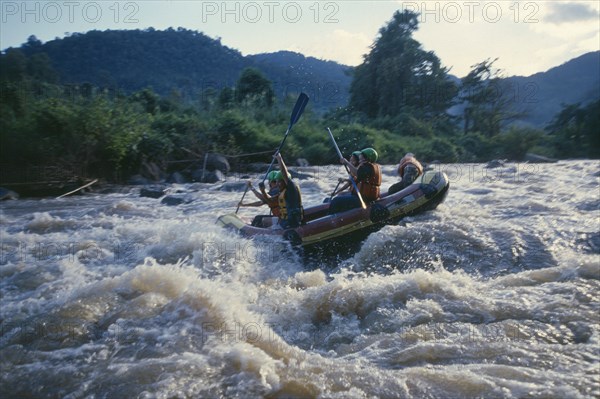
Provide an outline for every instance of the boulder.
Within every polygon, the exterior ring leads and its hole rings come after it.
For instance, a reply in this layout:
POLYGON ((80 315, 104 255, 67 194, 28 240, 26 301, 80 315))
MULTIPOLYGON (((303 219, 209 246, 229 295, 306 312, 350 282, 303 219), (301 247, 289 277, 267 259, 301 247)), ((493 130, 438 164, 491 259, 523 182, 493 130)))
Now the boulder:
POLYGON ((145 187, 140 190, 140 197, 144 197, 153 198, 157 199, 165 195, 165 190, 164 188, 156 187, 145 187))
POLYGON ((207 183, 214 183, 225 180, 225 175, 220 170, 208 171, 203 173, 203 169, 198 169, 192 172, 192 177, 193 181, 207 183))
POLYGON ((174 196, 167 196, 161 200, 161 204, 162 204, 169 206, 176 206, 186 202, 187 201, 183 198, 174 196))
POLYGON ((303 180, 311 178, 313 178, 313 176, 309 174, 305 173, 298 172, 290 170, 291 171, 289 171, 292 176, 292 178, 299 180, 303 180))
POLYGON ((310 166, 309 162, 304 158, 298 158, 296 161, 297 166, 302 167, 306 167, 310 166))
POLYGON ((245 190, 247 184, 246 181, 237 181, 233 182, 227 182, 222 185, 220 189, 220 191, 224 191, 233 192, 233 191, 242 192, 245 190))
POLYGON ((524 161, 535 163, 554 163, 558 160, 531 153, 527 153, 524 158, 524 161))
POLYGON ((160 181, 164 179, 165 175, 164 171, 154 162, 148 162, 144 160, 140 167, 140 174, 144 177, 153 181, 160 181))
POLYGON ((1 187, 0 188, 0 200, 15 200, 19 198, 19 194, 11 190, 1 187))
POLYGON ((266 163, 251 163, 246 165, 241 165, 239 166, 239 170, 243 170, 245 172, 263 173, 264 174, 267 170, 270 164, 266 163))
POLYGON ((188 181, 182 174, 178 172, 174 172, 168 177, 167 182, 170 183, 180 184, 184 184, 188 183, 188 181))
POLYGON ((226 178, 223 172, 219 170, 216 170, 209 173, 205 177, 204 182, 209 183, 215 183, 220 181, 224 181, 227 179, 226 178))
POLYGON ((496 160, 492 160, 487 163, 486 168, 493 168, 504 167, 505 165, 506 160, 502 160, 494 159, 496 160))
POLYGON ((134 175, 130 177, 128 182, 132 185, 144 185, 151 184, 151 181, 148 179, 140 175, 134 175))
POLYGON ((222 172, 227 173, 231 170, 230 165, 227 159, 224 155, 212 153, 209 153, 206 159, 206 167, 207 171, 213 171, 218 170, 222 172))

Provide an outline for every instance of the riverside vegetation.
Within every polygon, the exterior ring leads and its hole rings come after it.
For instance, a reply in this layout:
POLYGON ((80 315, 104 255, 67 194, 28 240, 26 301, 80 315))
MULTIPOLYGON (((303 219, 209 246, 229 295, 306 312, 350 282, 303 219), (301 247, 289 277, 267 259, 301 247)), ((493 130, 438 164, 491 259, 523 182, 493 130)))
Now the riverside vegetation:
MULTIPOLYGON (((92 175, 118 181, 137 173, 144 162, 152 162, 166 169, 190 158, 190 152, 197 154, 216 152, 231 155, 266 152, 276 148, 286 127, 289 112, 297 94, 278 95, 263 71, 253 66, 245 67, 235 82, 218 90, 211 88, 187 95, 174 86, 170 93, 159 93, 150 87, 132 91, 127 87, 104 86, 91 83, 69 83, 69 78, 58 74, 40 42, 32 36, 20 49, 9 48, 0 55, 0 155, 4 165, 55 165, 81 169, 92 175)), ((470 73, 461 80, 452 79, 435 53, 425 51, 412 35, 418 28, 417 14, 405 11, 396 13, 379 34, 361 65, 352 69, 348 105, 325 111, 309 107, 283 148, 287 159, 304 158, 313 164, 334 164, 337 158, 324 127, 331 126, 344 153, 368 146, 377 148, 382 163, 396 163, 407 150, 426 161, 457 162, 481 162, 496 158, 521 161, 528 151, 552 158, 600 158, 600 101, 566 105, 543 130, 509 123, 524 111, 517 108, 508 90, 502 90, 502 72, 495 67, 495 60, 485 60, 474 66, 470 73)), ((172 37, 199 36, 197 32, 178 29, 161 33, 172 37)), ((270 161, 269 155, 244 156, 245 163, 270 161)), ((131 32, 125 31, 103 32, 125 38, 131 32)), ((134 31, 137 36, 162 34, 153 30, 149 32, 134 31)))

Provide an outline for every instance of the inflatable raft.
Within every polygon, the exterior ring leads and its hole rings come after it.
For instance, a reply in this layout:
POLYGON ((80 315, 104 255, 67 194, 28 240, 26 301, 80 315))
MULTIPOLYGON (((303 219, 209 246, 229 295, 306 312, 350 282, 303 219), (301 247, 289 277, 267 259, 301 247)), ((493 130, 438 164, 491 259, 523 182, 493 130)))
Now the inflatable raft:
POLYGON ((216 224, 238 231, 240 235, 247 237, 262 235, 282 236, 294 245, 309 247, 316 245, 328 244, 335 240, 345 240, 359 236, 365 236, 387 224, 395 223, 404 217, 435 209, 446 197, 449 187, 449 180, 445 173, 433 171, 427 171, 412 184, 401 191, 390 195, 383 194, 380 199, 367 205, 366 209, 358 208, 335 214, 328 215, 329 202, 324 204, 304 209, 304 223, 296 228, 285 230, 251 226, 251 221, 243 219, 234 213, 220 216, 216 224))

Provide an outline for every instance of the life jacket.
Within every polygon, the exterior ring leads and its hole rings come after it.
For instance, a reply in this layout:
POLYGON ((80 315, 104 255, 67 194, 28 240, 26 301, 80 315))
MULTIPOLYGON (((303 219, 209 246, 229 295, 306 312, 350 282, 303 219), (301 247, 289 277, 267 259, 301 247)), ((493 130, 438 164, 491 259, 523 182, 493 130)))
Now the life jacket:
POLYGON ((267 200, 267 205, 268 205, 273 216, 280 217, 280 208, 279 199, 280 198, 276 197, 269 200, 267 200))
POLYGON ((409 157, 406 156, 402 158, 398 167, 398 173, 400 177, 403 177, 404 171, 404 170, 408 165, 412 165, 418 169, 419 175, 423 175, 423 168, 421 164, 416 158, 408 156, 409 157))
POLYGON ((368 162, 362 165, 369 165, 373 167, 373 173, 369 175, 366 179, 360 180, 358 183, 358 188, 360 192, 361 196, 365 201, 370 202, 377 200, 380 196, 380 187, 382 180, 382 174, 380 165, 376 163, 370 163, 368 162))
MULTIPOLYGON (((287 187, 279 193, 278 200, 279 215, 277 216, 282 220, 287 220, 288 216, 288 211, 286 203, 285 196, 287 189, 287 187)), ((297 189, 299 203, 299 207, 301 214, 301 220, 305 219, 304 218, 304 211, 302 205, 302 199, 301 194, 299 189, 297 189)), ((294 184, 290 182, 289 184, 294 184)))
POLYGON ((272 197, 266 201, 267 205, 268 205, 273 216, 279 217, 280 215, 279 195, 279 190, 277 189, 271 189, 268 194, 272 197))

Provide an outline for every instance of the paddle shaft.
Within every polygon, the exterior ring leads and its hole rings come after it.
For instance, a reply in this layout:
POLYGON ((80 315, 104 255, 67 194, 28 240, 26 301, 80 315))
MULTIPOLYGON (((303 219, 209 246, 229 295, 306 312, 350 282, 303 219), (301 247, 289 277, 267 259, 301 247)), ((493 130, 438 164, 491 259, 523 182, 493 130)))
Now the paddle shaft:
MULTIPOLYGON (((279 153, 289 134, 294 124, 298 121, 304 110, 309 100, 309 98, 305 93, 301 93, 298 98, 294 107, 291 114, 289 124, 284 136, 279 146, 275 152, 274 156, 279 153)), ((265 184, 264 183, 276 159, 273 158, 261 183, 265 184)))
POLYGON ((331 202, 331 200, 336 193, 337 190, 343 180, 339 180, 335 188, 331 194, 329 199, 331 202))
MULTIPOLYGON (((291 130, 292 125, 290 124, 287 129, 284 137, 282 141, 274 154, 274 156, 278 154, 286 140, 290 130, 291 130)), ((266 180, 271 169, 275 161, 275 158, 273 158, 262 180, 263 185, 265 181, 266 180)))
MULTIPOLYGON (((347 165, 343 164, 349 176, 349 179, 353 186, 363 209, 366 209, 366 205, 363 200, 359 190, 354 179, 347 166, 347 165)), ((327 128, 327 130, 336 150, 340 160, 344 157, 343 156, 340 150, 330 129, 331 128, 327 128)))
MULTIPOLYGON (((284 136, 279 146, 274 154, 274 156, 279 153, 287 138, 289 133, 294 125, 299 119, 303 112, 310 98, 304 93, 300 93, 298 98, 292 111, 289 124, 284 136)), ((276 159, 273 158, 262 181, 263 185, 267 178, 270 171, 276 159)), ((242 202, 248 190, 249 186, 246 186, 243 196, 238 205, 235 213, 237 214, 239 210, 241 202, 242 202)))
MULTIPOLYGON (((290 124, 287 129, 284 137, 274 155, 276 155, 281 149, 291 129, 292 125, 290 124)), ((263 185, 268 175, 274 163, 275 159, 273 158, 262 181, 263 185)), ((247 185, 243 195, 242 198, 238 204, 237 208, 235 213, 237 214, 239 210, 241 202, 242 202, 248 190, 249 186, 247 185)))
MULTIPOLYGON (((281 149, 291 129, 292 125, 293 124, 290 124, 287 129, 283 139, 279 146, 274 155, 276 155, 281 149)), ((263 185, 268 175, 274 163, 275 159, 273 158, 262 181, 263 185)), ((242 202, 248 190, 249 186, 247 185, 243 195, 242 198, 238 204, 237 208, 235 213, 237 214, 239 210, 241 202, 242 202)))
POLYGON ((242 203, 248 190, 249 186, 247 184, 246 187, 242 197, 240 201, 237 206, 236 211, 235 213, 237 214, 242 203))

